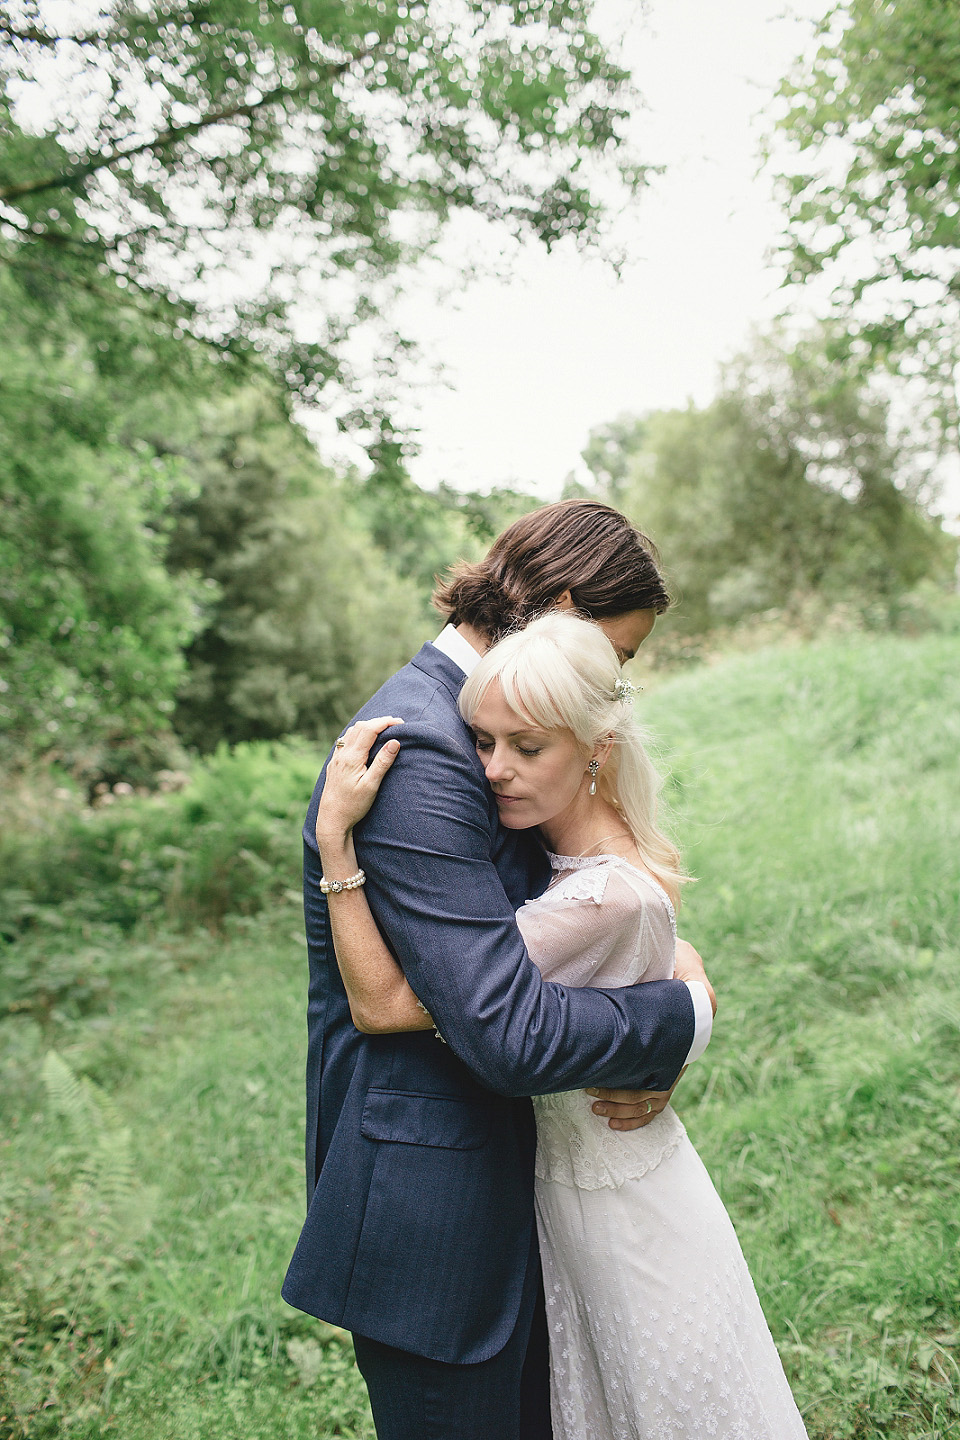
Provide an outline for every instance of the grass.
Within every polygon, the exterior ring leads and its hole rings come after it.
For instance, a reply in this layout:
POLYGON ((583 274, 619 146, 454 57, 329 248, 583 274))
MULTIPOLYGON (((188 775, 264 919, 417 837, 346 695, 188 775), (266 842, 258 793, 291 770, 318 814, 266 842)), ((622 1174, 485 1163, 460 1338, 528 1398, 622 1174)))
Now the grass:
MULTIPOLYGON (((91 1095, 92 1109, 116 1108, 114 1130, 128 1128, 129 1174, 105 1164, 80 1194, 74 1179, 77 1155, 90 1150, 95 1126, 35 1089, 19 1115, 10 1116, 3 1171, 20 1175, 7 1223, 23 1231, 7 1238, 20 1255, 20 1315, 6 1317, 11 1341, 24 1358, 12 1376, 11 1395, 23 1434, 159 1437, 372 1435, 365 1399, 346 1338, 283 1305, 278 1286, 298 1232, 302 1202, 303 947, 298 912, 292 904, 230 928, 233 933, 195 945, 187 964, 146 989, 142 1003, 100 1025, 79 1025, 63 1036, 59 1054, 72 1073, 96 1076, 105 1084, 91 1095)), ((24 1026, 18 1068, 42 1070, 46 1036, 24 1026)))
POLYGON ((952 636, 916 640, 878 639, 751 656, 675 681, 654 695, 649 719, 668 740, 672 794, 697 884, 689 892, 680 928, 703 949, 721 996, 720 1024, 706 1062, 685 1081, 680 1107, 734 1218, 813 1436, 960 1436, 960 1205, 960 645, 952 636))
MULTIPOLYGON (((684 1078, 677 1104, 731 1211, 813 1440, 960 1440, 960 953, 960 638, 859 639, 741 657, 669 681, 643 707, 661 738, 678 829, 699 884, 688 889, 680 930, 702 948, 722 1001, 709 1055, 684 1078)), ((96 944, 124 977, 86 1005, 16 1009, 0 1025, 3 1136, 0 1163, 0 1437, 124 1435, 132 1440, 373 1436, 363 1392, 343 1336, 283 1306, 278 1286, 300 1224, 304 954, 298 909, 274 880, 258 878, 259 914, 225 915, 218 931, 173 929, 162 905, 131 931, 97 925, 96 944)))

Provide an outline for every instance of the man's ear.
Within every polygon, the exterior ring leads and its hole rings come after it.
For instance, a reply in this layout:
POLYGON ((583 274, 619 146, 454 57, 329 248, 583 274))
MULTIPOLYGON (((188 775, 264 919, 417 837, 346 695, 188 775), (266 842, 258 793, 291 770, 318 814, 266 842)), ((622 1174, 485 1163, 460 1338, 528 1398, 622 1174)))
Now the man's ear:
POLYGON ((572 598, 571 590, 567 588, 554 600, 554 605, 558 610, 565 611, 573 609, 574 605, 572 598))

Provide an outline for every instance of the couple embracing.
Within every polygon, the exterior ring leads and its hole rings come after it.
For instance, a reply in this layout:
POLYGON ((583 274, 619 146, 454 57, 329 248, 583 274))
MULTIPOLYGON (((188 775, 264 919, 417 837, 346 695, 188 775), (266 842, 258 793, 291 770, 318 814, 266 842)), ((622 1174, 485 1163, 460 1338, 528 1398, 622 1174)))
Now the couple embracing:
POLYGON ((508 527, 478 566, 460 565, 434 597, 449 625, 373 697, 335 747, 316 788, 305 826, 305 907, 310 966, 307 1080, 307 1217, 282 1290, 291 1305, 351 1330, 380 1440, 799 1440, 805 1435, 728 1216, 668 1099, 679 1076, 708 1044, 715 1002, 698 954, 676 935, 675 913, 683 875, 678 853, 656 827, 656 780, 620 672, 669 602, 652 546, 621 514, 597 502, 572 501, 543 507, 508 527))

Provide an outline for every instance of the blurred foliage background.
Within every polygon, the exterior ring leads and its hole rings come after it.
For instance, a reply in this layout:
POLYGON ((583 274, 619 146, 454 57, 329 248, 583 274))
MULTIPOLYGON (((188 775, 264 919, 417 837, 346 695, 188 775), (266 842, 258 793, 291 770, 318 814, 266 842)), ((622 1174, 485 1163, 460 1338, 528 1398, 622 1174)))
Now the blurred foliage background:
MULTIPOLYGON (((389 401, 408 343, 390 329, 390 292, 458 208, 544 241, 604 245, 604 195, 628 196, 644 184, 644 170, 624 137, 635 94, 592 30, 588 0, 469 4, 246 4, 77 9, 66 28, 60 11, 4 0, 0 38, 5 121, 0 149, 0 642, 3 646, 0 758, 6 767, 56 761, 88 784, 149 784, 157 770, 181 767, 177 745, 208 752, 220 742, 328 733, 431 632, 427 598, 435 573, 461 554, 476 555, 534 496, 418 490, 403 464, 414 438, 395 430, 389 401), (303 402, 323 403, 368 449, 363 475, 325 465, 297 422, 303 402), (353 373, 348 342, 364 326, 376 339, 374 373, 353 373)), ((938 464, 958 433, 927 326, 887 313, 896 346, 857 310, 879 287, 837 285, 835 311, 814 326, 775 329, 727 368, 716 401, 701 409, 613 418, 592 435, 585 454, 594 493, 624 508, 660 545, 679 603, 658 643, 662 657, 700 653, 711 635, 764 614, 811 625, 839 607, 873 625, 897 623, 920 586, 950 586, 957 548, 930 513, 938 464), (923 372, 926 424, 905 423, 897 380, 916 385, 923 372)), ((947 170, 957 120, 920 66, 948 50, 949 14, 917 3, 881 12, 866 4, 827 26, 818 60, 787 83, 784 126, 803 161, 843 130, 857 135, 844 190, 824 188, 809 167, 787 185, 784 244, 795 247, 794 280, 839 261, 850 224, 899 226, 914 263, 947 265, 954 248, 947 170), (926 137, 907 176, 901 151, 906 112, 926 137), (860 123, 882 103, 898 118, 881 145, 860 123), (920 234, 906 200, 938 212, 920 234), (850 84, 828 103, 826 85, 839 65, 850 84)), ((951 355, 956 331, 948 304, 937 305, 937 356, 951 355)))
MULTIPOLYGON (((0 0, 0 1040, 3 1064, 0 1277, 0 1435, 369 1435, 364 1399, 342 1336, 282 1310, 275 1290, 299 1220, 299 1072, 289 1053, 301 1026, 303 977, 296 890, 300 819, 326 746, 354 709, 438 627, 428 601, 434 576, 459 556, 475 557, 538 498, 511 490, 418 489, 407 470, 416 439, 396 426, 396 396, 411 345, 392 325, 391 299, 458 209, 540 242, 605 249, 610 207, 642 189, 647 173, 626 136, 639 96, 595 32, 592 0, 237 0, 62 6, 43 0, 0 0), (360 470, 319 455, 301 421, 320 405, 367 451, 360 470), (357 335, 376 362, 356 368, 357 335)), ((709 405, 615 417, 596 427, 584 452, 587 478, 564 488, 618 505, 658 542, 677 602, 637 663, 653 673, 677 823, 704 882, 690 899, 690 935, 721 961, 738 1029, 690 1088, 690 1122, 733 1210, 814 1437, 957 1436, 959 1432, 955 980, 958 632, 956 542, 936 513, 938 478, 957 449, 959 20, 934 0, 843 0, 784 86, 781 129, 795 162, 781 180, 790 286, 827 285, 819 320, 774 326, 728 365, 709 405), (888 1115, 905 1094, 929 1144, 902 1123, 891 1142, 888 1115), (868 1225, 879 1227, 899 1265, 876 1256, 868 1225)))

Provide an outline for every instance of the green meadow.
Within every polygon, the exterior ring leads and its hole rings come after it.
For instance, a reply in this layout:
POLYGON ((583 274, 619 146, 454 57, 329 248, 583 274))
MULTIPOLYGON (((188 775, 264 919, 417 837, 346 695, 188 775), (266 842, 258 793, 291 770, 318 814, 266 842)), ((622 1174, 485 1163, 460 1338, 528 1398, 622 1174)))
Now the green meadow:
MULTIPOLYGON (((302 1215, 301 1121, 306 961, 298 899, 299 825, 318 759, 302 747, 250 745, 203 763, 187 791, 88 811, 75 796, 37 784, 11 799, 0 834, 5 945, 0 986, 0 1436, 202 1440, 373 1437, 363 1392, 345 1336, 284 1306, 278 1288, 302 1215)), ((959 1440, 960 1423, 960 635, 914 637, 859 637, 738 656, 670 679, 640 699, 669 776, 666 792, 695 883, 687 889, 680 928, 704 953, 721 1002, 714 1042, 677 1091, 677 1105, 731 1212, 813 1440, 959 1440)))

